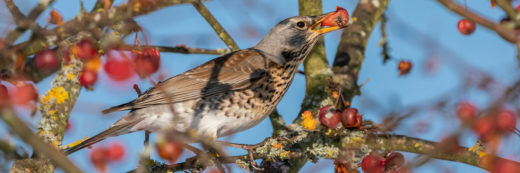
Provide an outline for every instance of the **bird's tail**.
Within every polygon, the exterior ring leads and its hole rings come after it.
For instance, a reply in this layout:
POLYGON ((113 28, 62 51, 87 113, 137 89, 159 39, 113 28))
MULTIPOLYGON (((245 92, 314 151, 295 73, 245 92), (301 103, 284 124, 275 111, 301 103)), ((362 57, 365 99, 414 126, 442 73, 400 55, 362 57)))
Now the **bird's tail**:
POLYGON ((65 150, 65 154, 68 155, 73 153, 84 148, 101 141, 107 138, 124 134, 129 133, 130 127, 136 124, 139 121, 133 121, 133 122, 117 125, 115 125, 96 135, 95 136, 84 141, 79 144, 65 150))

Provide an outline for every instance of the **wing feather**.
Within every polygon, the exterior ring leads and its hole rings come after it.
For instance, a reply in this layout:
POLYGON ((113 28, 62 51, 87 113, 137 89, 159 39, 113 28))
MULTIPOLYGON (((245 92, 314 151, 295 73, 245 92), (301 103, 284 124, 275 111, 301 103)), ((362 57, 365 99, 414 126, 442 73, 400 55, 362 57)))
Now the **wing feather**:
POLYGON ((152 105, 156 105, 181 102, 207 96, 232 90, 239 90, 247 88, 252 84, 265 76, 268 63, 269 60, 256 50, 252 49, 241 50, 222 56, 183 73, 161 82, 147 91, 136 99, 128 103, 113 107, 102 112, 105 113, 126 110, 143 108, 152 105))

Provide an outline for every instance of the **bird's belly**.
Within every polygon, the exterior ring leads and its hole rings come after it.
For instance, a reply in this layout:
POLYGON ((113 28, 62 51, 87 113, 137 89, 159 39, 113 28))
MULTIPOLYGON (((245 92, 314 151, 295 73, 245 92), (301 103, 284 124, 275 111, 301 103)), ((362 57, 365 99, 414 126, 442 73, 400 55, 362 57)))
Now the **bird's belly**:
POLYGON ((143 130, 155 132, 166 129, 174 129, 180 132, 185 132, 188 128, 195 131, 201 136, 207 137, 215 139, 219 137, 229 135, 251 128, 261 122, 269 114, 252 109, 248 109, 234 105, 229 107, 224 111, 217 109, 212 109, 194 110, 193 108, 196 103, 195 101, 190 101, 186 102, 173 104, 173 106, 163 105, 152 106, 147 108, 139 109, 137 113, 146 117, 131 130, 134 131, 138 131, 143 130))

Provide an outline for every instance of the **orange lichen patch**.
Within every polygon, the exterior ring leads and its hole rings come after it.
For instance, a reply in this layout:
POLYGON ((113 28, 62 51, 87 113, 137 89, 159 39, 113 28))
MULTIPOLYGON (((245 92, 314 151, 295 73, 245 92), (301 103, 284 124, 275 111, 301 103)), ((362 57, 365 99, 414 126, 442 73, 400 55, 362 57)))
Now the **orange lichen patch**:
POLYGON ((90 138, 89 136, 84 137, 86 138, 81 139, 67 145, 65 146, 68 148, 74 147, 75 146, 86 140, 90 138))
POLYGON ((277 143, 275 143, 271 145, 273 146, 273 147, 278 149, 282 149, 282 145, 277 143))
POLYGON ((314 119, 311 112, 307 110, 308 111, 305 111, 302 115, 303 119, 302 124, 303 127, 309 130, 314 130, 316 127, 316 123, 317 125, 318 120, 314 119))
POLYGON ((47 103, 53 99, 59 104, 64 103, 68 98, 68 93, 63 87, 59 86, 60 87, 53 88, 50 90, 49 91, 46 96, 41 100, 42 104, 46 104, 47 103))
POLYGON ((338 98, 338 92, 337 91, 333 91, 332 94, 333 98, 336 99, 338 98))
POLYGON ((68 80, 72 80, 75 76, 73 73, 70 73, 66 74, 68 80))
POLYGON ((61 26, 63 23, 63 19, 59 12, 58 12, 55 10, 51 10, 50 15, 51 16, 49 20, 50 23, 55 24, 59 26, 61 26))
POLYGON ((280 153, 280 158, 285 158, 289 157, 290 151, 287 151, 280 153))
POLYGON ((96 55, 96 56, 89 60, 85 63, 84 69, 92 70, 96 72, 101 68, 102 64, 101 59, 100 57, 96 55))

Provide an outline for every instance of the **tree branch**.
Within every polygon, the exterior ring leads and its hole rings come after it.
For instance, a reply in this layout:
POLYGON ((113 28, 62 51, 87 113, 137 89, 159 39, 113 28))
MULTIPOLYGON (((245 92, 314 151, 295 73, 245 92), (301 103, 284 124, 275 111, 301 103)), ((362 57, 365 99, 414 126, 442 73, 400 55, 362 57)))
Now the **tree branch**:
MULTIPOLYGON (((55 146, 61 146, 61 144, 68 121, 71 112, 75 102, 80 93, 81 87, 79 80, 79 76, 83 66, 82 62, 76 58, 71 58, 70 63, 62 67, 58 75, 54 79, 51 85, 51 89, 40 99, 40 109, 42 117, 38 125, 38 133, 45 141, 54 145, 55 146)), ((54 172, 54 165, 47 163, 43 160, 35 162, 39 162, 43 163, 37 167, 27 167, 31 161, 25 160, 19 160, 14 163, 12 170, 35 170, 36 173, 39 167, 45 167, 45 172, 54 172)))
POLYGON ((211 26, 217 34, 228 47, 230 50, 234 51, 241 49, 239 47, 232 38, 223 28, 219 23, 209 11, 202 3, 200 0, 193 0, 192 4, 197 10, 211 26))
POLYGON ((354 96, 360 93, 357 83, 358 77, 365 55, 365 49, 371 34, 375 26, 380 19, 390 0, 378 0, 376 1, 360 1, 353 13, 352 19, 355 19, 354 23, 350 26, 344 29, 342 34, 333 65, 333 69, 335 76, 338 80, 343 92, 342 94, 346 97, 347 101, 351 101, 354 96))
MULTIPOLYGON (((53 146, 48 143, 44 142, 41 138, 33 133, 17 116, 12 109, 8 108, 1 108, 0 110, 1 114, 0 118, 24 141, 32 146, 35 151, 49 159, 52 163, 61 168, 65 171, 74 173, 81 172, 66 156, 61 151, 57 150, 56 146, 53 146)), ((48 168, 43 166, 43 164, 37 162, 27 163, 33 159, 23 160, 29 165, 34 165, 37 171, 35 172, 40 172, 42 171, 49 172, 48 168)), ((20 168, 20 169, 14 167, 16 164, 11 168, 24 172, 25 169, 20 168)))
MULTIPOLYGON (((39 25, 34 22, 39 15, 46 9, 49 8, 47 7, 55 1, 53 0, 48 0, 46 1, 39 1, 38 5, 32 9, 27 17, 26 17, 20 12, 14 12, 18 14, 15 16, 13 15, 14 19, 18 26, 13 30, 9 31, 9 32, 6 37, 5 42, 6 45, 10 45, 14 43, 26 30, 32 27, 35 27, 36 29, 40 29, 39 25), (23 22, 24 23, 19 23, 19 22, 23 22)), ((5 4, 11 3, 14 7, 14 3, 10 0, 3 0, 7 3, 5 4)))
MULTIPOLYGON (((490 171, 491 167, 483 161, 487 159, 504 160, 520 166, 519 162, 506 159, 477 151, 474 151, 469 148, 458 146, 454 146, 457 152, 447 152, 440 143, 402 135, 376 134, 370 131, 357 129, 355 130, 342 129, 329 132, 325 129, 317 131, 301 131, 297 130, 297 135, 293 133, 269 140, 262 146, 255 151, 254 158, 259 159, 275 161, 283 161, 289 159, 301 159, 306 160, 315 158, 315 157, 327 159, 337 159, 340 157, 339 152, 347 150, 357 150, 357 152, 362 152, 362 155, 356 155, 356 157, 362 157, 370 153, 369 149, 391 151, 402 151, 425 155, 432 158, 457 162, 475 166, 490 171), (272 144, 279 144, 283 148, 277 148, 272 144), (309 147, 307 143, 313 143, 309 147)), ((190 162, 179 163, 170 165, 155 162, 147 166, 148 171, 153 172, 180 171, 194 169, 203 169, 204 167, 200 159, 196 159, 190 162)), ((240 155, 238 156, 222 157, 218 158, 221 163, 234 163, 243 168, 248 168, 248 155, 240 155)), ((293 124, 292 127, 299 126, 295 129, 303 129, 301 126, 293 124)))
MULTIPOLYGON (((228 49, 215 49, 217 50, 209 49, 194 48, 184 45, 178 45, 173 47, 163 46, 158 46, 150 45, 146 47, 152 47, 156 48, 161 52, 181 53, 184 54, 205 54, 222 55, 230 52, 230 50, 228 49)), ((142 46, 124 45, 123 45, 119 48, 126 50, 142 50, 143 48, 142 46)))

